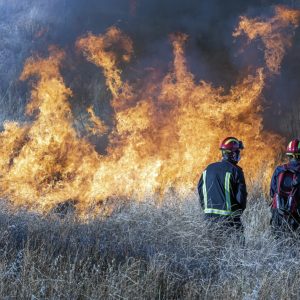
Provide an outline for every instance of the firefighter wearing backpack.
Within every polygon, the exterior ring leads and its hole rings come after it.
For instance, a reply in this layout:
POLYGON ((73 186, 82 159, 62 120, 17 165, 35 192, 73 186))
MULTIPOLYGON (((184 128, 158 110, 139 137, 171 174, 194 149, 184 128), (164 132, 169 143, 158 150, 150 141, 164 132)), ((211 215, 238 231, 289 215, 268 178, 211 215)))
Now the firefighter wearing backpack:
POLYGON ((300 210, 300 142, 298 139, 294 139, 287 145, 286 154, 289 159, 288 163, 283 165, 277 166, 272 177, 270 191, 270 195, 272 199, 271 211, 272 213, 271 224, 274 229, 279 229, 288 228, 295 231, 299 226, 300 222, 300 218, 299 214, 300 210))
POLYGON ((198 190, 200 202, 205 214, 206 218, 216 222, 221 221, 225 221, 226 225, 234 226, 238 228, 242 228, 242 225, 240 217, 246 207, 247 197, 247 193, 243 170, 237 165, 240 160, 241 154, 241 150, 244 149, 243 142, 233 137, 228 137, 220 143, 220 148, 222 155, 222 160, 208 165, 201 176, 198 186, 198 190))

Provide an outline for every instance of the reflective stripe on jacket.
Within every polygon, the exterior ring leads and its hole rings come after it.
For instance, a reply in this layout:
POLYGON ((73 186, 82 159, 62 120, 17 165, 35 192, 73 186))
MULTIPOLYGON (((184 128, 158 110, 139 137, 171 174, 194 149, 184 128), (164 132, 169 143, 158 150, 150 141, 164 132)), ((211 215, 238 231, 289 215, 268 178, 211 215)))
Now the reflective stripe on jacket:
POLYGON ((233 214, 233 212, 242 211, 246 208, 247 196, 246 186, 243 172, 240 167, 224 159, 223 161, 210 164, 204 171, 198 183, 198 190, 201 206, 206 214, 212 214, 224 216, 229 216, 233 214))

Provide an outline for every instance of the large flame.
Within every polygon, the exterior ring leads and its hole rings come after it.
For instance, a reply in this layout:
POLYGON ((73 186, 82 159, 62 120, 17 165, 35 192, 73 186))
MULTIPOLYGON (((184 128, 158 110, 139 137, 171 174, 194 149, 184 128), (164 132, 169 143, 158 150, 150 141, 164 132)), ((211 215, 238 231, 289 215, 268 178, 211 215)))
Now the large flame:
MULTIPOLYGON (((1 152, 0 165, 3 171, 0 183, 1 194, 11 199, 13 203, 42 211, 48 211, 58 204, 68 200, 74 201, 79 212, 84 213, 94 208, 99 203, 112 197, 130 197, 141 199, 149 195, 163 195, 171 189, 178 193, 188 193, 194 189, 200 173, 207 164, 219 158, 218 146, 221 139, 228 135, 233 135, 244 140, 246 147, 242 163, 248 178, 269 178, 272 167, 278 151, 273 145, 278 145, 282 141, 281 137, 264 130, 263 125, 261 102, 265 79, 268 75, 263 67, 243 77, 227 92, 221 87, 214 87, 211 83, 203 81, 197 82, 189 70, 184 51, 187 35, 177 34, 171 36, 174 58, 173 64, 170 71, 161 82, 148 83, 141 91, 122 78, 120 63, 129 63, 133 51, 132 40, 118 29, 112 26, 105 34, 97 36, 90 34, 78 40, 76 46, 90 61, 102 69, 107 86, 112 95, 111 104, 114 110, 114 125, 110 132, 106 155, 99 155, 85 138, 80 138, 73 126, 74 121, 68 100, 73 94, 65 85, 59 69, 65 53, 53 47, 48 58, 35 57, 28 59, 21 75, 21 81, 34 76, 38 79, 33 88, 30 102, 27 107, 27 113, 32 116, 33 121, 23 125, 12 122, 4 123, 4 130, 0 136, 1 152)), ((92 108, 88 108, 90 119, 89 129, 93 134, 102 135, 108 128, 95 114, 92 108)), ((276 16, 268 21, 273 24, 280 13, 280 20, 286 20, 285 26, 298 24, 289 15, 297 16, 298 11, 276 8, 276 16)), ((272 49, 266 44, 267 65, 270 69, 269 60, 273 62, 272 49)), ((274 48, 276 67, 273 71, 279 70, 278 49, 274 48)), ((246 32, 244 25, 247 19, 243 17, 236 34, 242 29, 246 32)), ((283 33, 283 26, 272 28, 272 35, 276 34, 276 29, 283 33)), ((283 41, 284 48, 289 46, 283 41)))
POLYGON ((45 59, 40 58, 28 59, 20 79, 24 80, 33 75, 38 75, 38 83, 34 86, 30 102, 27 107, 27 112, 34 115, 34 122, 23 127, 13 123, 8 123, 1 135, 1 143, 5 146, 1 149, 8 150, 1 154, 1 165, 4 172, 1 179, 1 192, 16 204, 47 211, 59 203, 69 200, 84 202, 86 199, 85 195, 92 181, 99 156, 91 145, 84 140, 78 138, 72 124, 73 120, 68 99, 72 94, 71 90, 66 87, 59 72, 59 65, 64 56, 63 52, 53 48, 50 52, 49 58, 45 59))
POLYGON ((265 20, 262 18, 256 18, 252 19, 244 16, 240 18, 239 25, 233 35, 236 37, 245 34, 250 42, 257 38, 261 38, 262 41, 266 49, 265 52, 265 59, 268 69, 273 73, 279 73, 280 69, 280 65, 287 48, 291 47, 293 34, 299 24, 300 10, 290 9, 278 5, 275 9, 275 15, 270 19, 265 20))

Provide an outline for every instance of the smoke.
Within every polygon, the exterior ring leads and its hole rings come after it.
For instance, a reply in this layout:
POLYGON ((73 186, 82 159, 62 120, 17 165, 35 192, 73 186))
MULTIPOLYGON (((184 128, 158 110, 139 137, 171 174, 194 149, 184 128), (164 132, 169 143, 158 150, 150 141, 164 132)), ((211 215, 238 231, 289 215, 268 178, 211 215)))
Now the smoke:
MULTIPOLYGON (((47 1, 31 0, 0 0, 0 19, 0 103, 1 109, 0 122, 9 119, 24 120, 24 109, 29 93, 27 85, 18 81, 26 58, 34 54, 47 55, 49 45, 56 45, 66 50, 68 54, 62 70, 66 82, 73 90, 72 108, 74 111, 79 129, 85 117, 84 112, 87 106, 92 104, 106 124, 111 125, 110 115, 112 110, 109 103, 109 95, 101 71, 84 59, 74 48, 77 38, 89 32, 96 34, 103 33, 109 26, 116 25, 132 38, 135 52, 132 62, 123 68, 124 75, 131 80, 140 81, 153 76, 153 69, 159 69, 155 75, 158 79, 167 70, 172 59, 172 51, 169 41, 169 34, 175 32, 183 32, 189 35, 186 52, 189 65, 197 80, 202 79, 212 82, 216 86, 230 87, 237 79, 242 70, 249 66, 249 61, 261 64, 263 57, 263 52, 256 43, 246 53, 239 53, 240 47, 239 41, 233 42, 232 33, 240 15, 256 16, 269 13, 271 7, 277 4, 300 6, 297 1, 279 1, 259 0, 245 1, 235 0, 227 1, 217 0, 207 1, 191 0, 186 2, 181 0, 109 0, 51 0, 47 1)), ((287 120, 287 115, 298 102, 299 86, 298 81, 299 67, 299 43, 296 42, 284 58, 281 76, 274 76, 265 89, 265 125, 284 134, 298 134, 297 129, 273 122, 274 116, 279 116, 287 120)), ((294 39, 298 41, 299 31, 294 39)))

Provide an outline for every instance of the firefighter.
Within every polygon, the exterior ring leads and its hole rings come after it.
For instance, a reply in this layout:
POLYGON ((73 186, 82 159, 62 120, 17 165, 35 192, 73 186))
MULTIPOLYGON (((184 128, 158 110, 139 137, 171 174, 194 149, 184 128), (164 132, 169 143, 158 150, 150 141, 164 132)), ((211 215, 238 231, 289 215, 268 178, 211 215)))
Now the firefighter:
POLYGON ((299 227, 300 221, 299 210, 300 212, 300 142, 298 139, 294 139, 287 145, 286 154, 289 160, 287 164, 277 166, 272 176, 270 190, 270 195, 272 199, 271 210, 272 215, 271 222, 273 229, 281 231, 284 229, 289 229, 294 231, 299 227))
POLYGON ((236 138, 232 137, 226 137, 219 146, 222 154, 222 160, 208 165, 202 174, 198 184, 198 191, 201 205, 205 214, 205 218, 217 222, 221 221, 230 226, 233 226, 242 229, 241 216, 246 207, 247 195, 245 180, 242 168, 237 165, 241 157, 241 150, 244 149, 243 143, 236 138))

